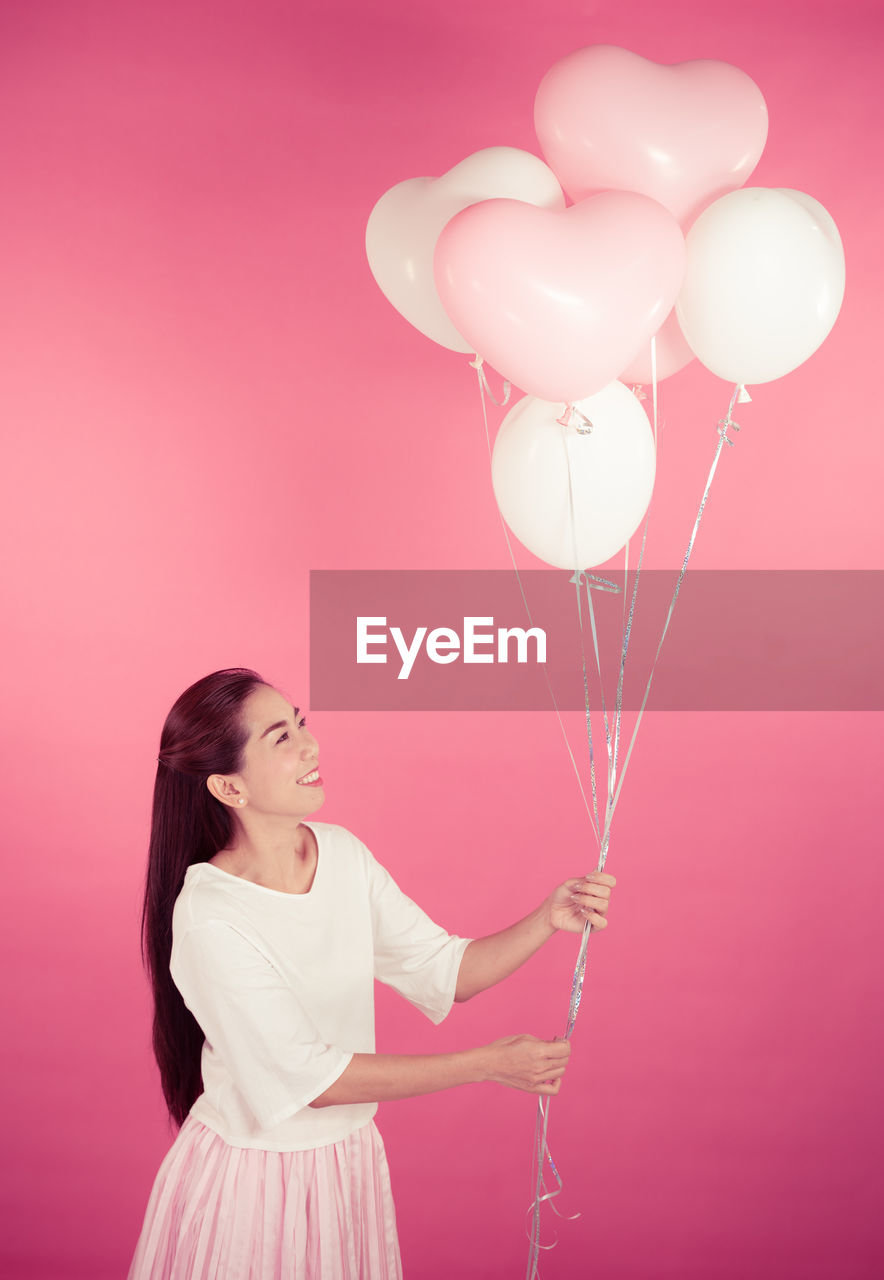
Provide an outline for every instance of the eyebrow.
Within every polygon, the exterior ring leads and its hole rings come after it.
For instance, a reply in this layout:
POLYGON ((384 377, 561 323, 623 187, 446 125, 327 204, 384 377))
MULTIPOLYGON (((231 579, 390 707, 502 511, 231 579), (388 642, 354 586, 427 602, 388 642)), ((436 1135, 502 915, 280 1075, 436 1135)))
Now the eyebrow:
MULTIPOLYGON (((268 727, 260 736, 259 740, 261 740, 269 734, 278 729, 287 727, 288 723, 287 719, 275 723, 268 727)), ((296 722, 300 713, 300 708, 296 707, 293 707, 294 718, 296 722)))

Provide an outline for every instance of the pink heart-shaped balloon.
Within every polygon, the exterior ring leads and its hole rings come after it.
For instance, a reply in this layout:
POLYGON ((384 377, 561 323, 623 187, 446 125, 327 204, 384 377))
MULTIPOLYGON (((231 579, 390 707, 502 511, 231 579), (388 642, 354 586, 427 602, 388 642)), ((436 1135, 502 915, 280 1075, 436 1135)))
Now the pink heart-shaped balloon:
POLYGON ((606 192, 562 211, 544 210, 514 200, 492 200, 473 205, 453 218, 441 233, 435 252, 435 278, 440 297, 456 328, 495 369, 530 394, 545 400, 570 402, 594 394, 614 379, 662 324, 678 293, 685 266, 684 238, 675 219, 661 205, 643 196, 626 192, 606 192))
POLYGON ((754 170, 767 140, 768 116, 763 95, 747 74, 728 63, 700 60, 664 67, 620 47, 601 45, 578 50, 554 65, 542 80, 535 101, 535 128, 546 160, 571 198, 578 201, 594 191, 613 189, 641 192, 664 204, 684 225, 716 198, 743 185, 754 170))

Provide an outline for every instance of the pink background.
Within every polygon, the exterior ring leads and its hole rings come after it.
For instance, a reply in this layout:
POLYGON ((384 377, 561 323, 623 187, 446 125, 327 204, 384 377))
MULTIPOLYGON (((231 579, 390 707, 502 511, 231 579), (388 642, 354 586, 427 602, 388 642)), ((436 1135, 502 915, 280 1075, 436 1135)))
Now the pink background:
MULTIPOLYGON (((664 63, 711 56, 742 66, 762 88, 771 110, 770 143, 752 182, 808 190, 834 214, 846 244, 849 292, 827 344, 792 376, 757 389, 736 448, 724 458, 692 563, 705 568, 882 568, 880 498, 881 12, 872 0, 569 3, 565 0, 189 3, 4 0, 0 15, 3 215, 0 385, 6 614, 3 904, 4 1156, 0 1271, 11 1280, 110 1280, 125 1274, 156 1169, 171 1140, 149 1045, 149 1001, 138 953, 138 920, 154 763, 162 717, 183 686, 220 665, 250 664, 301 700, 307 685, 307 585, 309 568, 504 568, 508 562, 491 492, 476 389, 468 363, 410 330, 377 291, 363 258, 364 223, 375 199, 400 178, 441 172, 480 147, 504 143, 533 150, 532 97, 546 68, 576 47, 610 41, 664 63)), ((620 879, 608 934, 593 940, 588 990, 566 1086, 553 1109, 551 1145, 565 1177, 558 1247, 542 1261, 547 1280, 590 1274, 602 1280, 866 1277, 880 1274, 880 724, 878 714, 654 714, 644 723, 614 828, 609 867, 620 879)), ((429 912, 460 933, 490 931, 529 909, 559 880, 595 862, 585 815, 551 714, 318 714, 328 801, 321 817, 353 827, 429 912)), ((420 1279, 523 1275, 534 1103, 526 1094, 480 1086, 382 1108, 407 1273, 420 1279)), ((523 1030, 550 1036, 562 1030, 575 939, 558 938, 520 974, 434 1028, 381 992, 378 1046, 387 1051, 445 1049, 523 1030)), ((649 564, 679 564, 729 389, 696 367, 662 388, 665 421, 649 564)))

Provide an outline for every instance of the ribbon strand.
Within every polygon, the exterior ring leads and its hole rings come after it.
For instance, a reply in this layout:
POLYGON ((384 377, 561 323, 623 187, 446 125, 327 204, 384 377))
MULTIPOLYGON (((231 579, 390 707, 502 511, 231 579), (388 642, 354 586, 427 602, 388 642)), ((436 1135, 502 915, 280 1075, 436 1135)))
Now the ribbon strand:
MULTIPOLYGON (((598 841, 599 835, 597 822, 593 824, 593 815, 587 798, 578 767, 546 667, 544 665, 544 676, 552 704, 590 824, 598 841)), ((489 388, 484 372, 482 358, 478 356, 469 365, 476 370, 481 402, 486 443, 490 465, 492 457, 492 450, 486 400, 486 394, 497 404, 489 388)), ((533 626, 533 618, 506 524, 498 507, 499 519, 529 624, 533 626)), ((507 382, 504 406, 508 401, 510 388, 507 382)))
POLYGON ((652 664, 644 695, 634 727, 620 780, 615 797, 615 807, 618 800, 648 699, 659 656, 670 624, 703 516, 724 444, 731 446, 736 442, 727 436, 729 426, 738 432, 740 428, 731 417, 742 387, 738 384, 734 387, 726 417, 717 424, 719 438, 682 564, 681 570, 669 605, 663 629, 652 664))
MULTIPOLYGON (((622 711, 623 680, 637 596, 639 578, 646 544, 648 521, 646 517, 628 617, 623 630, 617 695, 614 716, 614 749, 611 753, 597 639, 588 574, 577 573, 578 617, 583 647, 583 619, 579 596, 581 580, 585 583, 600 684, 609 763, 606 813, 601 839, 598 870, 603 870, 609 846, 611 826, 648 698, 659 658, 691 556, 723 447, 736 442, 727 435, 729 429, 740 430, 732 415, 736 402, 744 402, 748 394, 740 384, 733 391, 726 416, 717 423, 718 442, 653 661, 639 712, 633 729, 619 782, 615 783, 622 711)), ((526 1280, 537 1280, 540 1249, 553 1248, 540 1244, 540 1210, 543 1203, 552 1201, 562 1191, 563 1181, 547 1145, 551 1098, 539 1099, 535 1130, 535 1194, 531 1212, 530 1248, 526 1280), (547 1188, 544 1178, 544 1166, 548 1162, 558 1185, 552 1191, 547 1188)), ((584 926, 572 980, 565 1038, 570 1039, 573 1033, 583 993, 591 927, 588 920, 584 926)), ((583 670, 590 754, 592 760, 591 727, 585 652, 583 648, 583 670)), ((655 439, 657 413, 655 376, 654 385, 654 411, 655 439)), ((655 366, 655 354, 652 350, 652 362, 655 366)), ((595 786, 593 778, 593 798, 595 802, 595 786)), ((572 500, 572 531, 574 516, 572 500)), ((569 497, 571 492, 569 467, 569 497)))

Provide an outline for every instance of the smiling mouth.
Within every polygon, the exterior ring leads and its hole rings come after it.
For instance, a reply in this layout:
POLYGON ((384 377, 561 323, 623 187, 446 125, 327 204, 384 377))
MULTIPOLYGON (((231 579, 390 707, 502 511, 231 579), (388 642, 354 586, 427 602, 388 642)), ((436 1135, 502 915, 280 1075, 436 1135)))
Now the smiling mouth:
POLYGON ((320 781, 320 775, 317 768, 296 781, 298 785, 309 785, 320 781))

